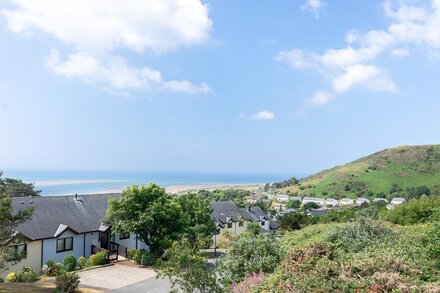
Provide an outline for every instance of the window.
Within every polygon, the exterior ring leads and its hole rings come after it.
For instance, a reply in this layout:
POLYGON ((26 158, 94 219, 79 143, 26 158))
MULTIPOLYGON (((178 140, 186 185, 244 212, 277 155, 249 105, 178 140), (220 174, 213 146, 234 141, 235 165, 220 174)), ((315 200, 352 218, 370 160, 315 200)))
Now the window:
POLYGON ((67 251, 73 250, 73 237, 67 237, 69 238, 65 238, 57 239, 57 245, 56 250, 57 248, 57 253, 67 251))
POLYGON ((238 223, 239 227, 243 227, 243 223, 244 225, 243 221, 239 221, 239 225, 238 223))
POLYGON ((219 235, 221 231, 219 228, 217 229, 216 230, 216 235, 219 235))
POLYGON ((265 225, 265 221, 261 221, 261 226, 264 226, 265 225))
POLYGON ((130 233, 121 233, 119 236, 119 240, 128 239, 130 238, 130 233))
POLYGON ((16 245, 12 245, 8 247, 8 254, 6 258, 7 261, 15 261, 23 259, 27 257, 27 244, 18 244, 16 245))
POLYGON ((227 228, 232 228, 232 223, 230 222, 231 223, 227 223, 227 228))

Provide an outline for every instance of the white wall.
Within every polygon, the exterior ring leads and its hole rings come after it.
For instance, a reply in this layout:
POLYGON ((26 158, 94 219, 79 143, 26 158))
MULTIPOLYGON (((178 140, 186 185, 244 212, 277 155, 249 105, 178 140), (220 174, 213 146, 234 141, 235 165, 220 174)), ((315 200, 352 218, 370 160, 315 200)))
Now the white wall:
POLYGON ((83 253, 85 258, 89 258, 91 254, 91 246, 93 245, 97 247, 99 247, 99 231, 95 231, 97 232, 86 233, 85 236, 86 241, 85 242, 85 253, 83 253))
POLYGON ((10 272, 16 272, 22 268, 25 267, 31 267, 38 275, 41 271, 41 242, 42 241, 39 240, 35 241, 26 241, 27 247, 27 257, 18 263, 11 267, 0 276, 4 279, 6 275, 10 272))

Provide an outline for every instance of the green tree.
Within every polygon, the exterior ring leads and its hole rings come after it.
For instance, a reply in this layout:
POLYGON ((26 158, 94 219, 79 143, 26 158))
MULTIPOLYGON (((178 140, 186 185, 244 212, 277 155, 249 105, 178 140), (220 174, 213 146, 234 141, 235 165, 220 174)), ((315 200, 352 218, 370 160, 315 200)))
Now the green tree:
POLYGON ((266 183, 264 187, 264 191, 266 191, 266 192, 270 190, 271 186, 270 183, 266 183))
POLYGON ((301 206, 301 201, 299 200, 289 200, 286 205, 289 208, 299 209, 301 206))
POLYGON ((151 184, 140 187, 135 185, 124 190, 119 199, 110 198, 106 216, 104 222, 112 226, 115 232, 128 232, 135 233, 145 243, 149 246, 152 252, 159 256, 170 246, 172 242, 180 238, 184 230, 185 221, 182 215, 181 207, 170 195, 166 194, 165 189, 155 184, 151 184))
POLYGON ((307 211, 307 210, 319 208, 319 205, 317 203, 313 202, 307 202, 309 203, 305 203, 303 206, 303 210, 307 211))
POLYGON ((21 210, 16 213, 13 212, 12 203, 11 197, 5 194, 4 191, 0 191, 0 274, 6 270, 9 266, 14 264, 20 261, 25 255, 18 254, 11 250, 9 246, 13 240, 20 241, 20 235, 16 235, 16 229, 18 225, 24 222, 30 218, 32 214, 32 209, 25 209, 21 210))
POLYGON ((172 284, 173 292, 177 292, 176 285, 185 292, 198 292, 203 293, 214 292, 222 292, 221 288, 217 283, 215 271, 207 265, 206 260, 200 253, 191 243, 189 240, 184 238, 184 239, 178 242, 174 242, 171 248, 167 249, 163 257, 164 261, 162 263, 161 268, 158 274, 158 277, 168 277, 172 284))
POLYGON ((235 241, 232 244, 227 254, 221 257, 217 262, 217 271, 221 279, 222 284, 227 288, 232 284, 242 281, 247 274, 262 272, 271 274, 278 265, 282 256, 282 252, 278 242, 270 235, 265 234, 261 234, 253 237, 240 237, 235 241))
POLYGON ((0 193, 4 193, 3 194, 11 197, 34 196, 39 196, 41 192, 41 190, 35 190, 34 184, 32 183, 24 183, 21 179, 3 178, 2 179, 3 173, 4 172, 0 171, 0 193))
POLYGON ((308 216, 303 213, 302 213, 294 212, 296 213, 292 213, 282 216, 279 221, 281 229, 289 231, 294 230, 298 230, 302 228, 307 225, 308 221, 308 216))
POLYGON ((212 208, 208 199, 204 199, 196 194, 188 193, 175 198, 181 209, 184 225, 183 231, 184 237, 188 239, 193 246, 201 248, 208 246, 212 238, 216 231, 215 223, 211 217, 212 208))

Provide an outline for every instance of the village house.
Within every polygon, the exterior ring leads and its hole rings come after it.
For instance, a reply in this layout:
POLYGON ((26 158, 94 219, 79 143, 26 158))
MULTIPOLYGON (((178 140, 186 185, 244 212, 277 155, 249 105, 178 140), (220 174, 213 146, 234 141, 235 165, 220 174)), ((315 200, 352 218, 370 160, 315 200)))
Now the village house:
POLYGON ((393 197, 390 203, 390 204, 394 205, 398 205, 406 202, 405 198, 393 197))
POLYGON ((366 198, 360 197, 361 198, 357 198, 356 201, 355 199, 356 205, 360 206, 364 204, 370 204, 370 200, 366 198))
POLYGON ((325 204, 325 199, 321 198, 305 197, 304 196, 302 203, 303 205, 307 203, 311 203, 312 202, 318 204, 320 206, 324 206, 325 204))
POLYGON ((290 198, 288 195, 282 194, 277 194, 274 198, 275 201, 280 202, 288 202, 290 198))
POLYGON ((212 212, 212 217, 215 223, 217 230, 216 235, 213 236, 212 246, 215 247, 221 241, 222 237, 226 232, 233 236, 236 236, 244 232, 249 224, 253 222, 259 224, 260 232, 265 233, 270 233, 275 231, 278 227, 278 223, 272 220, 270 216, 265 213, 260 207, 251 206, 247 206, 243 208, 239 208, 233 201, 218 201, 214 200, 211 202, 212 212))
POLYGON ((354 200, 352 199, 347 198, 343 198, 339 200, 339 205, 342 206, 352 206, 354 204, 354 200))
POLYGON ((61 262, 66 255, 73 254, 76 258, 83 256, 87 258, 100 250, 107 252, 109 259, 117 259, 119 255, 126 257, 127 249, 148 249, 148 246, 141 241, 132 233, 114 233, 111 228, 102 223, 108 206, 108 199, 119 197, 119 194, 98 194, 100 195, 64 196, 13 198, 12 203, 14 212, 32 207, 34 209, 31 219, 17 227, 18 234, 22 236, 23 242, 13 244, 13 249, 25 255, 24 259, 9 269, 9 271, 16 271, 25 266, 30 267, 36 272, 40 273, 44 264, 50 260, 61 262))
POLYGON ((325 206, 336 206, 338 205, 338 201, 336 199, 332 198, 329 198, 325 200, 325 206))

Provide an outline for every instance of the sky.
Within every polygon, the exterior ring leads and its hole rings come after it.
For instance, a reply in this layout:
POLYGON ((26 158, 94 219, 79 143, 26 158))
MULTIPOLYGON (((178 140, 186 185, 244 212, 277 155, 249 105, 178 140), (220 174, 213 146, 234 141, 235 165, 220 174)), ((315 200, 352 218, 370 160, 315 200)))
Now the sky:
POLYGON ((411 1, 317 0, 231 0, 211 1, 189 0, 110 0, 0 0, 0 168, 106 170, 210 171, 307 174, 345 163, 385 148, 406 145, 440 143, 440 0, 411 1))

